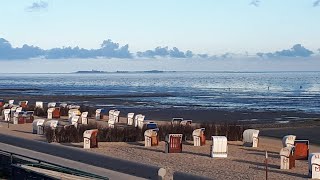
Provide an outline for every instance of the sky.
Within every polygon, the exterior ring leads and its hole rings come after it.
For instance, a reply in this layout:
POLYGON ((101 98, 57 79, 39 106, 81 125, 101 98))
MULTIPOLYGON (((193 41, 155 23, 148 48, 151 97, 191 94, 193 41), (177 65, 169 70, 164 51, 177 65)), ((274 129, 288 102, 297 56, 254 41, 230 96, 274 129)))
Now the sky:
MULTIPOLYGON (((293 63, 298 63, 293 69, 314 70, 320 46, 320 23, 318 23, 320 15, 320 0, 312 0, 203 0, 199 1, 193 0, 151 0, 93 0, 89 1, 79 0, 44 0, 40 1, 28 0, 12 0, 8 1, 0 1, 0 65, 16 59, 41 59, 32 65, 33 60, 29 60, 30 67, 43 62, 42 58, 49 59, 65 59, 78 59, 82 62, 87 62, 89 68, 94 67, 89 59, 98 59, 96 63, 103 59, 109 59, 108 62, 113 62, 119 59, 140 60, 145 62, 145 69, 155 69, 159 67, 166 67, 169 60, 178 58, 193 59, 187 62, 197 64, 208 60, 212 70, 227 70, 231 69, 244 70, 247 62, 251 63, 250 59, 256 59, 252 66, 252 70, 264 69, 265 61, 261 62, 261 58, 277 62, 279 58, 291 58, 293 63), (245 59, 238 69, 234 67, 225 67, 222 59, 231 59, 245 59), (163 59, 163 66, 159 66, 158 58, 163 59), (304 60, 303 67, 298 59, 304 60), (62 47, 72 47, 66 50, 62 47), (81 49, 72 49, 77 47, 81 49), (150 61, 144 59, 153 59, 150 61)), ((191 70, 194 66, 188 67, 180 61, 174 60, 180 62, 175 67, 186 66, 183 70, 191 70)), ((120 65, 119 70, 129 69, 120 65)), ((270 69, 279 69, 271 65, 270 69)), ((20 60, 13 62, 19 64, 20 60)), ((47 71, 51 70, 46 65, 47 71)), ((239 61, 234 60, 238 65, 239 61)), ((207 64, 206 69, 210 69, 207 64)), ((198 69, 202 69, 200 65, 198 69)))

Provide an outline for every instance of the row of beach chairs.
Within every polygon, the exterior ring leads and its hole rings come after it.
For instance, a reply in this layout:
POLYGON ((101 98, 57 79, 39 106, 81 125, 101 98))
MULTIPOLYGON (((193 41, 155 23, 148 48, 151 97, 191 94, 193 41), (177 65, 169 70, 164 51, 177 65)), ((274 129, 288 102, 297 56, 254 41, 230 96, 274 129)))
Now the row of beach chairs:
POLYGON ((309 176, 313 179, 320 179, 320 153, 309 153, 309 141, 307 140, 297 140, 295 135, 288 135, 283 137, 282 141, 283 147, 280 151, 280 169, 291 169, 295 167, 295 160, 308 160, 308 172, 309 176))
MULTIPOLYGON (((61 108, 65 108, 68 109, 68 115, 69 123, 76 126, 78 122, 78 124, 88 124, 88 112, 80 112, 80 106, 76 105, 69 105, 66 103, 62 103, 58 106, 57 102, 49 102, 47 105, 47 120, 58 119, 61 117, 61 108)), ((127 125, 142 129, 145 125, 149 129, 157 127, 157 123, 151 122, 146 123, 145 119, 145 115, 141 114, 127 113, 127 125)), ((107 111, 104 109, 97 109, 96 112, 95 119, 98 120, 103 119, 107 119, 108 114, 108 126, 112 128, 115 127, 115 124, 119 123, 120 111, 115 109, 107 111)), ((11 107, 10 110, 5 108, 4 112, 5 120, 10 121, 10 117, 14 117, 14 113, 17 106, 13 104, 15 100, 9 100, 7 104, 2 100, 0 100, 0 107, 3 106, 6 108, 11 107)), ((190 125, 192 122, 192 120, 185 120, 182 118, 172 118, 172 125, 190 125)), ((33 115, 34 111, 29 111, 27 112, 20 113, 20 116, 24 115, 25 116, 32 117, 30 120, 26 117, 28 123, 31 123, 33 120, 33 115)), ((18 108, 18 113, 20 108, 28 108, 28 101, 20 101, 18 108)), ((43 109, 45 104, 41 101, 36 101, 35 105, 35 109, 43 109)), ((22 121, 17 122, 22 124, 22 121)))
MULTIPOLYGON (((9 100, 7 104, 2 100, 0 100, 0 107, 4 108, 3 110, 4 120, 9 122, 12 118, 13 124, 33 123, 33 133, 36 134, 43 135, 46 127, 54 129, 59 125, 59 121, 54 118, 60 118, 60 107, 68 108, 69 125, 77 126, 79 124, 88 124, 88 112, 80 112, 80 106, 74 105, 68 105, 65 103, 61 103, 59 107, 56 107, 57 104, 53 102, 48 103, 47 120, 43 119, 38 119, 34 120, 33 115, 33 111, 25 111, 28 106, 28 101, 20 101, 18 105, 14 105, 14 100, 9 100)), ((309 154, 309 140, 297 140, 295 135, 288 135, 283 137, 282 141, 283 147, 280 151, 280 169, 291 169, 295 167, 295 160, 308 160, 309 168, 309 176, 313 179, 320 179, 320 153, 313 153, 309 154)), ((151 122, 145 123, 145 116, 141 114, 127 113, 127 125, 136 127, 142 129, 145 125, 147 130, 144 133, 146 147, 158 146, 159 142, 158 128, 157 123, 151 122)), ((212 143, 210 147, 210 156, 213 158, 226 158, 228 155, 228 146, 227 137, 223 136, 212 136, 211 139, 212 143)), ((182 148, 183 134, 168 134, 165 139, 165 153, 182 153, 182 148)), ((105 119, 106 114, 108 113, 108 126, 112 128, 119 122, 120 111, 115 109, 107 111, 103 109, 97 109, 95 117, 96 120, 105 119)), ((249 147, 256 148, 259 144, 259 130, 252 129, 248 129, 243 132, 243 145, 249 147)), ((83 135, 84 141, 83 147, 86 149, 98 147, 98 142, 97 137, 98 133, 98 129, 86 130, 83 135)), ((205 129, 200 127, 192 132, 194 146, 202 146, 206 144, 205 129)), ((173 118, 171 122, 173 126, 178 125, 190 125, 193 120, 185 120, 182 118, 173 118)), ((38 101, 36 104, 36 108, 43 108, 43 102, 38 101)))
MULTIPOLYGON (((127 125, 136 127, 142 129, 145 123, 145 115, 140 114, 128 113, 127 116, 127 125)), ((117 123, 119 123, 120 111, 116 109, 113 109, 108 111, 108 126, 112 128, 116 126, 114 125, 117 123)), ((106 119, 106 117, 107 111, 104 109, 97 109, 96 112, 95 119, 97 120, 106 119)))
POLYGON ((14 100, 9 100, 8 103, 6 103, 2 100, 0 100, 0 108, 3 109, 1 113, 2 116, 4 120, 5 121, 10 122, 11 120, 13 124, 17 124, 32 123, 34 119, 34 111, 27 111, 27 109, 28 101, 20 101, 19 104, 14 104, 14 100))

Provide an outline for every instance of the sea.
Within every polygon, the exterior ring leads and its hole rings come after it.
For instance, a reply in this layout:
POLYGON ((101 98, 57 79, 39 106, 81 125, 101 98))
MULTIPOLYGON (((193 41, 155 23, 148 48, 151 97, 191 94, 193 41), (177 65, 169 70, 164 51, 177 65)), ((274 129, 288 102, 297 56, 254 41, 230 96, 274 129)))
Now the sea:
POLYGON ((148 108, 148 104, 152 104, 152 108, 159 108, 176 107, 188 109, 216 109, 239 110, 251 110, 260 111, 270 110, 299 111, 314 113, 320 113, 320 72, 116 72, 114 73, 78 73, 44 74, 0 74, 0 99, 2 94, 12 93, 16 93, 20 95, 73 95, 114 96, 118 98, 124 97, 128 98, 132 101, 141 102, 141 106, 148 108))

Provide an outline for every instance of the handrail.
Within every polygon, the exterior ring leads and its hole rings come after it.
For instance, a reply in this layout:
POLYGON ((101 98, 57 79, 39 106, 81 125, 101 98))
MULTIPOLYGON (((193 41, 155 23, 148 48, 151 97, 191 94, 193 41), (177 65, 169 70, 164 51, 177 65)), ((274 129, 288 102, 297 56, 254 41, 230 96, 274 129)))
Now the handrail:
POLYGON ((108 178, 97 175, 90 173, 78 170, 73 168, 67 167, 57 164, 46 161, 39 159, 23 155, 15 153, 0 149, 0 153, 4 154, 5 153, 9 155, 10 157, 11 164, 13 164, 13 157, 17 157, 18 158, 20 157, 35 161, 36 161, 40 164, 46 164, 57 167, 58 168, 62 168, 68 171, 69 171, 69 173, 76 175, 84 175, 88 177, 92 177, 100 179, 108 179, 108 178))
MULTIPOLYGON (((45 177, 49 179, 56 179, 58 178, 53 178, 45 174, 33 171, 35 172, 32 173, 38 174, 45 177)), ((10 165, 13 166, 17 168, 19 168, 25 170, 25 168, 18 166, 14 164, 10 165)), ((30 171, 29 169, 28 171, 30 171)))

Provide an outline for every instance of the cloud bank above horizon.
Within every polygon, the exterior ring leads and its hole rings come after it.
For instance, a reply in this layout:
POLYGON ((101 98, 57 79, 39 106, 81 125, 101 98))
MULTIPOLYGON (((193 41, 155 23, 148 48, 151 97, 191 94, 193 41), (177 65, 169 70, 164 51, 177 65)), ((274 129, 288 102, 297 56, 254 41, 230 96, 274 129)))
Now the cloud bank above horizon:
MULTIPOLYGON (((261 2, 260 0, 253 0, 248 4, 256 7, 259 7, 261 2)), ((315 7, 319 6, 320 4, 320 0, 315 0, 314 2, 313 0, 312 6, 315 7)))
POLYGON ((22 47, 13 47, 9 41, 3 38, 0 38, 0 60, 13 60, 37 58, 48 59, 87 59, 108 58, 106 59, 114 58, 125 59, 148 58, 169 58, 182 59, 180 58, 189 59, 193 58, 202 59, 222 59, 231 58, 239 56, 244 57, 274 58, 280 58, 287 57, 291 58, 298 57, 309 57, 319 53, 320 51, 320 49, 318 49, 319 52, 314 52, 306 48, 300 44, 296 44, 291 48, 268 53, 259 52, 253 55, 248 55, 247 53, 241 54, 235 54, 231 52, 227 52, 221 55, 197 54, 192 52, 191 50, 183 51, 176 47, 170 48, 167 46, 163 47, 159 46, 155 48, 150 50, 134 52, 130 52, 128 44, 121 46, 110 39, 105 40, 101 43, 100 48, 96 49, 88 49, 77 47, 65 47, 59 48, 59 47, 46 50, 36 46, 24 44, 22 47))
POLYGON ((38 1, 40 2, 33 2, 30 6, 26 7, 26 11, 31 12, 39 11, 45 9, 49 8, 48 7, 48 2, 42 1, 38 1))

